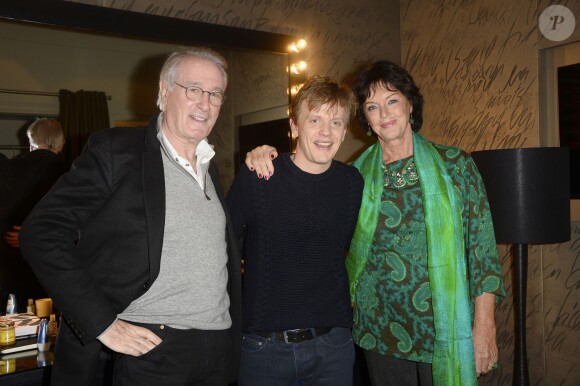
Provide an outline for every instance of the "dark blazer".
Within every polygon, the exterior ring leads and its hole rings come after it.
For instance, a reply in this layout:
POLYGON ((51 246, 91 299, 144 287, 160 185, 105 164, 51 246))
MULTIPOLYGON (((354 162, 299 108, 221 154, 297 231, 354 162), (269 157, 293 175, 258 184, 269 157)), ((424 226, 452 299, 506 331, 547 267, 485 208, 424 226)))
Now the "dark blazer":
MULTIPOLYGON (((96 339, 131 302, 144 294, 159 274, 165 218, 165 184, 160 144, 157 138, 157 117, 153 117, 147 128, 114 128, 95 132, 89 139, 82 154, 73 164, 71 171, 65 174, 25 221, 21 235, 21 247, 24 255, 61 312, 66 324, 59 332, 56 346, 52 385, 88 385, 99 371, 99 360, 103 346, 96 339)), ((211 163, 209 172, 227 217, 227 230, 230 312, 232 319, 232 380, 237 377, 241 339, 241 253, 233 232, 215 165, 211 163)))

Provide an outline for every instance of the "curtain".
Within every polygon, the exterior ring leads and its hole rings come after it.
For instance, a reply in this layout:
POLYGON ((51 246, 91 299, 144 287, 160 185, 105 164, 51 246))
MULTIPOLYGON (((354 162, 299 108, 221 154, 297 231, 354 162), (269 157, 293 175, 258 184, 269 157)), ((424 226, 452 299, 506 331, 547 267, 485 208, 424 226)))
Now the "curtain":
POLYGON ((95 131, 109 127, 110 125, 107 101, 107 97, 105 93, 100 91, 87 91, 81 90, 74 92, 64 89, 59 91, 59 118, 63 128, 66 142, 63 151, 65 160, 69 166, 80 154, 90 134, 95 131))

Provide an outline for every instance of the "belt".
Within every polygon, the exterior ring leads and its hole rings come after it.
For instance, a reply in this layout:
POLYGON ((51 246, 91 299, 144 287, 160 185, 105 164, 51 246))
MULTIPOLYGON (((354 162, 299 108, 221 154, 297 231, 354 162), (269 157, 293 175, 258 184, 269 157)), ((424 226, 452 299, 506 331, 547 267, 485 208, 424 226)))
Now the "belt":
POLYGON ((280 332, 264 333, 257 333, 257 335, 268 338, 270 338, 287 343, 296 343, 313 339, 313 338, 324 335, 331 331, 332 328, 310 328, 306 329, 301 329, 289 330, 280 332))

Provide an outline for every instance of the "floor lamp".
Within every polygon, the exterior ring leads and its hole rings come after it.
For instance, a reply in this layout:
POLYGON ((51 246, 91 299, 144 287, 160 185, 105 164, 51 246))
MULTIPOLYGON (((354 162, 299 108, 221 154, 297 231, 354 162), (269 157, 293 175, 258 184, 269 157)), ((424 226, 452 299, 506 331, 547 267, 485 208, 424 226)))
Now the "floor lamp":
POLYGON ((471 154, 482 176, 489 200, 497 243, 513 243, 515 320, 515 338, 514 385, 529 385, 529 379, 526 343, 526 304, 528 257, 528 244, 547 244, 564 242, 570 240, 570 199, 569 148, 519 148, 513 149, 477 151, 471 154))

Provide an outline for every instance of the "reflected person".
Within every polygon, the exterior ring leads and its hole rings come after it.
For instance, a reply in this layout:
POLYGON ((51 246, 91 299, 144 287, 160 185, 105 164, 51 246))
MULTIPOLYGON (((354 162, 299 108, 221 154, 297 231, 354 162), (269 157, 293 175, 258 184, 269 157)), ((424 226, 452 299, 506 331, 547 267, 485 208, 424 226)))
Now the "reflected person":
POLYGON ((55 351, 52 385, 88 385, 103 381, 103 368, 110 353, 114 352, 114 383, 120 385, 226 385, 237 377, 241 336, 241 257, 233 234, 213 157, 215 153, 207 138, 219 116, 227 84, 226 63, 222 56, 208 48, 192 47, 170 54, 162 67, 159 82, 158 105, 162 113, 151 119, 147 127, 106 129, 92 134, 79 158, 24 222, 21 238, 23 252, 63 315, 55 351))
POLYGON ((35 299, 47 297, 46 292, 37 279, 26 261, 22 257, 19 247, 19 231, 23 221, 37 203, 48 191, 65 170, 65 163, 60 155, 64 145, 64 135, 60 122, 52 118, 41 118, 36 120, 28 127, 26 132, 29 142, 30 152, 19 157, 0 161, 0 231, 3 236, 0 240, 0 304, 5 306, 9 292, 16 295, 18 312, 26 312, 27 298, 35 299))

